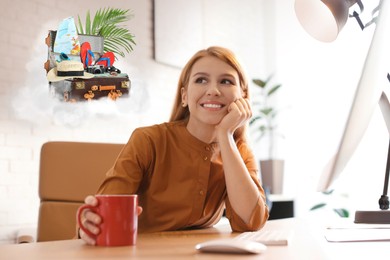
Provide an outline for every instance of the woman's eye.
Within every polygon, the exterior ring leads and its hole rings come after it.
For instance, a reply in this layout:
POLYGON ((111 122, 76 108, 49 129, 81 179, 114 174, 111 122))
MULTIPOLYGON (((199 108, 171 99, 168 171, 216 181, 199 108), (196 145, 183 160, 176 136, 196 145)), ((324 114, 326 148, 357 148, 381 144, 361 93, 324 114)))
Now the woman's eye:
POLYGON ((221 84, 223 84, 234 85, 234 84, 231 80, 227 79, 223 79, 222 81, 221 79, 221 84))
POLYGON ((205 78, 198 78, 195 80, 195 83, 203 84, 208 82, 207 81, 205 78))

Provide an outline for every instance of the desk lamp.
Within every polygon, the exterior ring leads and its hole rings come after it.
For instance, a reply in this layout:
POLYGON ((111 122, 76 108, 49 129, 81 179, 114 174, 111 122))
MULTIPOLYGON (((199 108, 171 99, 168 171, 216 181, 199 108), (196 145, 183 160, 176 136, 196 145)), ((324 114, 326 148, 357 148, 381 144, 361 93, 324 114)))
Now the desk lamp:
MULTIPOLYGON (((390 76, 387 70, 390 66, 390 34, 390 0, 380 0, 378 5, 372 12, 372 19, 368 23, 363 24, 355 10, 352 15, 348 14, 350 8, 356 4, 359 6, 361 13, 364 9, 361 0, 296 0, 295 4, 295 8, 298 19, 304 28, 315 38, 321 41, 330 42, 336 39, 338 34, 345 24, 349 17, 355 17, 362 30, 371 24, 376 22, 376 27, 366 59, 363 69, 344 131, 336 156, 332 159, 321 177, 319 189, 323 191, 327 189, 343 169, 354 152, 364 133, 368 125, 375 106, 379 104, 385 122, 390 135, 390 104, 386 95, 383 91, 383 87, 390 82, 390 76)), ((365 223, 390 224, 389 199, 387 195, 389 182, 390 164, 390 141, 388 151, 383 193, 379 200, 379 206, 380 210, 374 211, 356 211, 355 216, 355 223, 365 223)))
MULTIPOLYGON (((335 40, 347 21, 349 17, 354 17, 362 30, 369 25, 375 22, 376 16, 369 22, 365 24, 362 22, 357 11, 353 11, 352 14, 349 14, 349 9, 356 4, 359 8, 361 13, 365 10, 361 0, 295 0, 295 11, 298 19, 302 26, 311 36, 320 41, 327 42, 331 42, 335 40)), ((379 10, 379 6, 373 10, 373 14, 379 10)))

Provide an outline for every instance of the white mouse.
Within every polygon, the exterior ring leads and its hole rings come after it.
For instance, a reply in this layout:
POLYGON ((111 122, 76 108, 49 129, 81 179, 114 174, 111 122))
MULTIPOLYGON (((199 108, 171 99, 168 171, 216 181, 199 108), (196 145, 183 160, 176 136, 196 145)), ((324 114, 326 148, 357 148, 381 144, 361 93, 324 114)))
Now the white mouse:
POLYGON ((231 239, 221 239, 211 240, 200 243, 195 246, 195 249, 202 252, 226 253, 256 254, 259 254, 265 252, 267 248, 264 244, 258 242, 246 240, 239 240, 229 238, 231 239))

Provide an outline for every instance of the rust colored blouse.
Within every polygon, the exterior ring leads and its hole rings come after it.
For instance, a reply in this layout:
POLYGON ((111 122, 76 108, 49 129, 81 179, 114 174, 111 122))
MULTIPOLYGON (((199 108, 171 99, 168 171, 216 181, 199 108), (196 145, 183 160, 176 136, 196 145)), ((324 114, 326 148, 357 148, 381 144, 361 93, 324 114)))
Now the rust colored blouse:
POLYGON ((247 231, 260 229, 265 223, 268 217, 268 209, 265 203, 265 195, 258 179, 258 169, 253 154, 245 143, 238 144, 238 148, 255 184, 261 193, 249 223, 245 223, 234 211, 230 205, 226 188, 221 158, 216 145, 204 143, 191 135, 187 130, 185 122, 171 122, 152 126, 139 128, 134 131, 118 157, 114 165, 108 172, 105 179, 98 190, 98 194, 139 194, 139 204, 144 209, 139 218, 139 232, 150 232, 209 227, 217 223, 220 219, 226 206, 226 214, 233 231, 247 231))

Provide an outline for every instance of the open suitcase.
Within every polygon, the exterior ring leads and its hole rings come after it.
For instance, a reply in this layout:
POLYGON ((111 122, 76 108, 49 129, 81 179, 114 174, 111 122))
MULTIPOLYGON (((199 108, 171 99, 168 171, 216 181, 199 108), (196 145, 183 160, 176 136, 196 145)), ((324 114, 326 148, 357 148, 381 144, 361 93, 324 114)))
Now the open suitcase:
MULTIPOLYGON (((69 102, 87 101, 95 99, 108 98, 112 100, 116 100, 120 97, 128 97, 131 86, 131 81, 126 73, 99 73, 90 79, 84 79, 76 78, 53 82, 49 82, 50 94, 62 101, 69 102)), ((55 66, 60 54, 53 52, 53 48, 56 35, 56 31, 50 30, 45 40, 45 42, 48 47, 48 58, 44 65, 46 72, 50 70, 55 66)), ((104 40, 103 37, 88 35, 79 35, 80 44, 86 41, 90 42, 95 57, 99 57, 103 52, 103 44, 104 40)), ((79 59, 79 56, 68 55, 70 59, 79 59)))

